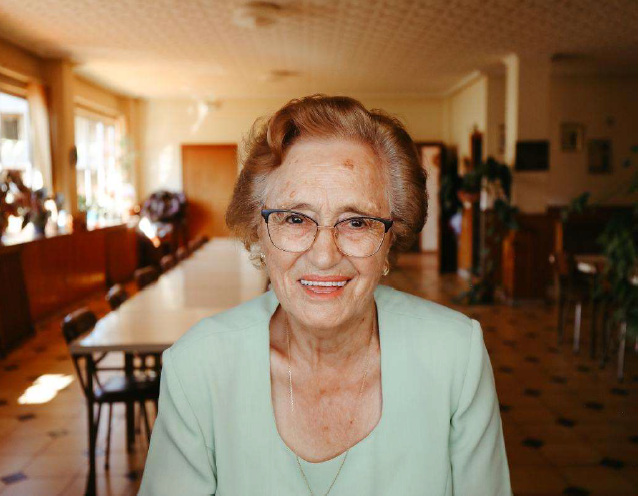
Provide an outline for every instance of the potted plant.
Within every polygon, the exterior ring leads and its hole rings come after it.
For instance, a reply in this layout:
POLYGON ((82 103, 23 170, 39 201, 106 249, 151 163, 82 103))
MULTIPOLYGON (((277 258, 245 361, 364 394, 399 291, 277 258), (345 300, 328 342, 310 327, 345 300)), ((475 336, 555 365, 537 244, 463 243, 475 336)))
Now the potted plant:
POLYGON ((482 200, 480 244, 480 262, 479 267, 474 267, 470 289, 461 295, 460 299, 468 304, 485 304, 492 303, 496 287, 495 274, 497 267, 495 260, 501 260, 496 250, 500 250, 505 236, 510 231, 518 229, 517 219, 518 209, 510 204, 510 196, 512 181, 512 175, 509 167, 490 157, 486 161, 462 178, 462 189, 476 196, 476 201, 483 196, 486 201, 482 200), (488 211, 492 211, 490 223, 487 218, 488 211))
POLYGON ((4 234, 9 222, 9 216, 23 217, 22 229, 29 222, 28 215, 31 205, 31 190, 22 182, 21 171, 15 170, 5 170, 0 172, 0 237, 4 234))

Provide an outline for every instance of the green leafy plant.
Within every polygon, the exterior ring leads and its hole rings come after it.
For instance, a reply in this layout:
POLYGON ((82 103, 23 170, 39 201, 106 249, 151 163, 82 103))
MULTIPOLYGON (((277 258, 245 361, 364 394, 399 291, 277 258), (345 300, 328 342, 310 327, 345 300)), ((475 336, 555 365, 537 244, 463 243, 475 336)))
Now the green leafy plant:
MULTIPOLYGON (((593 286, 593 297, 608 299, 613 305, 615 309, 612 316, 614 325, 625 321, 627 325, 627 334, 637 337, 638 301, 636 281, 633 285, 632 274, 636 277, 637 265, 638 233, 637 199, 636 199, 638 175, 636 171, 629 187, 626 182, 604 197, 605 200, 616 196, 634 194, 635 198, 632 211, 615 214, 610 219, 597 239, 597 243, 602 247, 602 253, 606 256, 607 262, 603 273, 598 275, 596 282, 593 286)), ((562 212, 562 219, 565 223, 572 214, 578 214, 586 212, 601 203, 591 203, 591 196, 588 191, 573 199, 562 212)), ((631 168, 634 161, 630 158, 626 158, 622 164, 624 168, 631 168)), ((631 148, 632 153, 637 154, 637 146, 631 148)))
MULTIPOLYGON (((483 241, 480 251, 480 267, 474 267, 469 290, 460 296, 458 300, 470 305, 479 304, 488 304, 493 302, 496 287, 495 274, 497 267, 496 261, 500 260, 500 256, 496 251, 501 249, 502 242, 505 236, 509 231, 518 229, 517 217, 518 209, 510 204, 510 196, 512 181, 512 174, 510 168, 506 165, 498 162, 490 156, 486 161, 472 171, 463 176, 461 189, 470 193, 479 193, 483 189, 494 197, 492 222, 485 223, 483 241)), ((480 215, 487 216, 485 212, 480 215)))

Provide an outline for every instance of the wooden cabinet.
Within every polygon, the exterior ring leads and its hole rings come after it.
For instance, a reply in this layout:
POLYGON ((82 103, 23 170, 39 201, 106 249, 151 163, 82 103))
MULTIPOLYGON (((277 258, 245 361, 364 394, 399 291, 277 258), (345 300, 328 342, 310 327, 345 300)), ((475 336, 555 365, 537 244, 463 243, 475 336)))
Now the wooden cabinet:
POLYGON ((0 356, 4 356, 8 350, 15 346, 19 341, 33 333, 34 329, 29 309, 29 301, 22 271, 20 251, 19 247, 0 247, 0 356))
POLYGON ((33 322, 71 305, 97 291, 105 291, 108 285, 130 279, 137 266, 137 242, 134 228, 123 225, 119 225, 92 230, 32 239, 10 246, 0 246, 0 351, 8 349, 23 336, 32 333, 33 322))

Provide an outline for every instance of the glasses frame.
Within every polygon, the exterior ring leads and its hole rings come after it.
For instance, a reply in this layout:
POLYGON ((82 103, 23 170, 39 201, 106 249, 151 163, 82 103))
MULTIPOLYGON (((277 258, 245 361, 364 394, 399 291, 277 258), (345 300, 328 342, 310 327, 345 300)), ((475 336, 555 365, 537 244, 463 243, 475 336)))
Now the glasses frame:
POLYGON ((333 229, 333 238, 338 249, 343 255, 358 258, 367 258, 373 256, 378 252, 382 245, 386 235, 392 226, 394 221, 392 219, 388 219, 370 216, 354 216, 337 222, 332 226, 323 226, 309 216, 293 210, 285 209, 261 209, 261 215, 267 225, 267 233, 272 244, 279 250, 291 253, 303 253, 311 248, 316 240, 319 229, 333 229), (363 256, 356 256, 344 253, 337 242, 336 233, 335 229, 339 224, 350 221, 356 219, 371 219, 384 223, 384 234, 378 247, 371 255, 363 256), (298 251, 294 251, 284 250, 276 245, 271 238, 270 230, 268 228, 268 221, 271 214, 276 213, 281 213, 285 212, 301 216, 313 222, 317 228, 312 242, 306 250, 298 251))

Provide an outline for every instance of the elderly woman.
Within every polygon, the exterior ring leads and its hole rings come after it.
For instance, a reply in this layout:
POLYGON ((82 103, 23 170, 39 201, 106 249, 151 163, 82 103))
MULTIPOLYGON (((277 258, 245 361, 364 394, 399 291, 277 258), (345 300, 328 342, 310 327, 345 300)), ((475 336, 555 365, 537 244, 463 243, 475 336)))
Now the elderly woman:
POLYGON ((164 354, 159 407, 140 495, 213 494, 234 496, 271 495, 510 495, 511 489, 492 371, 479 324, 456 311, 378 284, 388 272, 397 252, 410 247, 425 223, 427 206, 426 178, 412 140, 398 121, 346 97, 313 96, 289 102, 266 122, 253 127, 226 221, 268 274, 273 289, 258 298, 201 321, 164 354))

